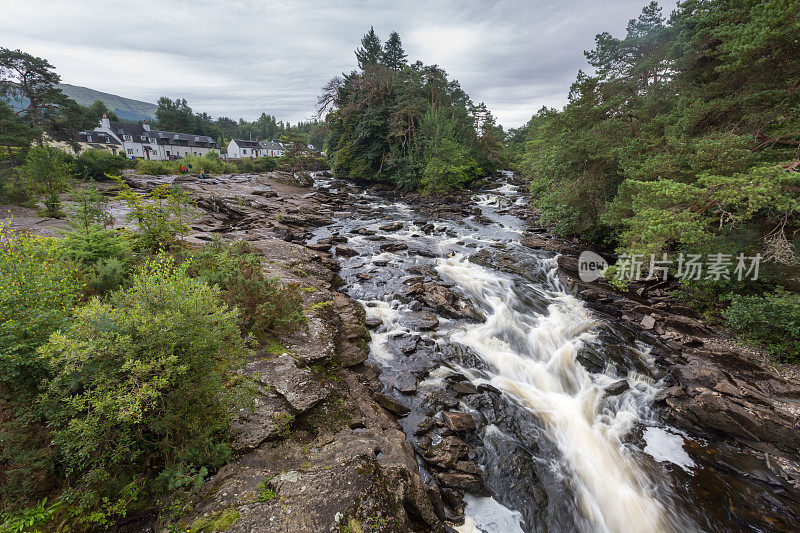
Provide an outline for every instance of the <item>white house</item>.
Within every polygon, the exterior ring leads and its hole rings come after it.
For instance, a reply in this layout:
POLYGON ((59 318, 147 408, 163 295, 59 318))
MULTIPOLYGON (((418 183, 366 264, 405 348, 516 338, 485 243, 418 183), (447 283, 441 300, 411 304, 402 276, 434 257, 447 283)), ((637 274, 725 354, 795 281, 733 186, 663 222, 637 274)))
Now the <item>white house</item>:
POLYGON ((110 121, 107 117, 103 116, 98 127, 90 131, 79 132, 79 139, 86 139, 89 144, 93 143, 95 138, 112 139, 121 144, 121 151, 126 157, 159 160, 174 159, 190 155, 201 156, 219 148, 213 138, 206 136, 163 131, 157 130, 151 130, 148 123, 134 124, 110 121))
POLYGON ((274 140, 271 141, 260 141, 259 143, 262 157, 263 156, 279 157, 285 155, 286 147, 278 141, 274 140))
POLYGON ((261 154, 261 148, 258 141, 234 139, 229 142, 227 149, 227 154, 228 158, 240 159, 243 158, 258 158, 261 154))

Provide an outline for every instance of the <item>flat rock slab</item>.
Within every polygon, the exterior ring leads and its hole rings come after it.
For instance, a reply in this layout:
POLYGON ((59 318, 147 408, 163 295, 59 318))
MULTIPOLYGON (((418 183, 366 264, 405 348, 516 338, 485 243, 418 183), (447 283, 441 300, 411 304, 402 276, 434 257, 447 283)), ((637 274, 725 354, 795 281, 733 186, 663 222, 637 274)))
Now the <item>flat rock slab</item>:
POLYGON ((392 413, 401 417, 407 415, 410 411, 409 407, 386 395, 378 392, 375 396, 375 400, 384 408, 392 413))
POLYGON ((288 402, 267 387, 261 386, 259 392, 253 400, 252 406, 241 408, 233 415, 231 426, 233 438, 232 446, 235 451, 242 451, 258 447, 261 443, 277 436, 279 428, 276 422, 279 412, 287 413, 290 409, 288 402))
POLYGON ((444 411, 442 414, 443 424, 453 431, 471 431, 476 429, 475 422, 471 414, 457 411, 444 411))
POLYGON ((274 358, 256 361, 247 365, 246 372, 254 377, 260 383, 277 391, 290 405, 295 412, 304 412, 329 396, 330 391, 320 384, 312 372, 297 367, 293 358, 287 355, 282 355, 274 358))

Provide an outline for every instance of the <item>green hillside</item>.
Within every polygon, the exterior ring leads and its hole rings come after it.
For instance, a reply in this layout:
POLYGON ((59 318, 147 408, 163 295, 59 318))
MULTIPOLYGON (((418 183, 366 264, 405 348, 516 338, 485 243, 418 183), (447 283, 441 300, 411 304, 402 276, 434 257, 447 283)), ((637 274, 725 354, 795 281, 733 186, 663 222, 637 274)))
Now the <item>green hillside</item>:
POLYGON ((116 113, 120 119, 125 120, 139 121, 147 119, 151 120, 155 119, 155 114, 157 107, 155 104, 139 101, 95 90, 85 87, 66 84, 61 84, 57 85, 65 94, 80 104, 85 105, 89 105, 97 100, 104 102, 108 108, 116 113))

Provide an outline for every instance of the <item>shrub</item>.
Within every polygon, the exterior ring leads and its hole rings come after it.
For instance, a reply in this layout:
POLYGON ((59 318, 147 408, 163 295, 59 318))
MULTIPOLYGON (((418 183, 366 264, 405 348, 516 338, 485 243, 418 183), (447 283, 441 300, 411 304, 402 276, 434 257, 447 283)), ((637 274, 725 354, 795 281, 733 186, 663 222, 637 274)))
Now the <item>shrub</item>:
POLYGON ((74 167, 76 176, 82 179, 87 180, 101 181, 108 179, 106 175, 118 175, 124 169, 130 166, 129 160, 123 155, 119 154, 116 155, 103 150, 94 149, 81 152, 75 159, 74 167))
POLYGON ((127 264, 131 259, 133 254, 131 239, 128 232, 105 229, 95 224, 83 231, 76 230, 64 233, 62 238, 55 242, 60 255, 86 267, 92 267, 100 260, 115 258, 127 264))
POLYGON ((737 295, 732 298, 730 307, 724 312, 729 328, 746 340, 762 346, 770 354, 782 360, 800 362, 800 295, 788 292, 779 287, 775 292, 756 296, 737 295))
POLYGON ((59 257, 54 240, 33 237, 26 234, 17 235, 8 233, 0 223, 0 406, 0 502, 16 499, 21 493, 31 497, 47 488, 53 468, 52 454, 46 429, 32 406, 51 370, 48 361, 37 353, 37 349, 46 342, 51 333, 66 325, 73 313, 73 306, 79 298, 82 286, 78 270, 69 262, 59 257))
POLYGON ((67 189, 67 183, 71 174, 69 165, 65 161, 66 155, 60 150, 43 146, 34 146, 29 149, 24 164, 17 170, 22 179, 23 186, 31 196, 44 196, 44 202, 47 215, 52 216, 60 216, 60 200, 59 195, 67 189))
POLYGON ((45 342, 50 334, 64 325, 72 313, 73 307, 79 296, 82 286, 78 270, 75 266, 61 258, 55 240, 35 237, 25 234, 12 234, 0 225, 0 308, 0 391, 15 398, 28 398, 36 392, 39 382, 47 376, 47 366, 36 354, 36 349, 45 342))
POLYGON ((69 215, 69 221, 71 226, 76 229, 87 231, 90 226, 98 224, 104 227, 110 226, 113 222, 113 218, 108 211, 108 200, 94 185, 86 187, 78 188, 72 191, 72 199, 75 203, 67 208, 69 215))
POLYGON ((227 244, 221 241, 215 241, 194 253, 191 259, 190 273, 222 289, 224 299, 229 305, 237 307, 243 311, 240 320, 242 331, 252 333, 262 339, 270 335, 288 330, 304 321, 302 310, 302 297, 297 287, 293 285, 282 286, 277 279, 269 278, 263 271, 261 261, 258 257, 251 253, 246 243, 227 244))
POLYGON ((115 178, 122 189, 117 198, 126 202, 129 208, 129 212, 126 216, 127 220, 137 222, 138 243, 140 247, 153 251, 170 247, 179 235, 184 236, 189 230, 188 222, 194 214, 193 203, 184 190, 177 186, 160 185, 154 188, 146 198, 134 193, 126 183, 120 178, 115 178))
POLYGON ((132 278, 131 288, 111 294, 108 303, 95 299, 79 310, 72 325, 52 335, 39 352, 53 367, 53 375, 39 404, 47 418, 70 488, 62 497, 82 521, 105 526, 113 514, 124 515, 126 508, 149 492, 170 489, 221 465, 230 456, 226 440, 230 399, 225 386, 226 372, 244 359, 247 349, 237 326, 239 314, 222 303, 219 289, 186 276, 186 265, 176 267, 172 259, 161 254, 132 278), (152 485, 142 482, 147 474, 154 478, 152 485))
POLYGON ((119 288, 124 281, 128 273, 128 269, 124 263, 115 257, 108 258, 99 260, 95 266, 95 274, 92 278, 90 284, 93 290, 99 293, 105 293, 119 288))

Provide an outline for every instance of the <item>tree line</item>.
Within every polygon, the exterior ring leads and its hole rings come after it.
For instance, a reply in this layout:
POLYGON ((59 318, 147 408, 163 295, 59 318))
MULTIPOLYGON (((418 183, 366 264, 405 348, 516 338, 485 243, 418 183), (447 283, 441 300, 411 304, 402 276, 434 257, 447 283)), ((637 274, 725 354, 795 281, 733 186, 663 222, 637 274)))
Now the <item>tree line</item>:
POLYGON ((456 80, 450 80, 443 69, 435 65, 427 66, 420 62, 408 63, 399 35, 394 31, 383 45, 372 27, 362 38, 361 45, 355 52, 359 69, 331 79, 324 88, 318 104, 319 115, 326 115, 325 121, 329 130, 326 147, 332 169, 338 177, 386 183, 399 187, 441 192, 462 188, 471 181, 496 171, 502 164, 504 133, 484 103, 474 104, 456 80))
MULTIPOLYGON (((622 254, 660 255, 680 252, 761 255, 764 259, 760 281, 746 284, 731 280, 697 280, 685 283, 681 290, 697 308, 710 312, 732 301, 734 311, 754 302, 782 302, 772 311, 775 328, 766 323, 745 325, 745 329, 761 328, 767 338, 796 338, 800 322, 800 300, 773 288, 800 289, 797 252, 800 245, 800 68, 800 13, 795 2, 780 0, 686 0, 667 19, 655 1, 628 23, 625 37, 618 38, 604 32, 596 37, 595 48, 585 54, 594 72, 580 72, 570 90, 568 104, 561 110, 542 108, 524 127, 509 133, 508 149, 518 168, 530 178, 533 197, 545 221, 563 235, 579 237, 622 254)), ((796 343, 782 352, 800 357, 800 348, 796 343)), ((733 313, 739 322, 749 313, 733 313)))
POLYGON ((180 98, 173 100, 162 96, 157 102, 156 125, 161 130, 190 133, 209 136, 215 139, 220 146, 224 146, 232 139, 245 139, 260 140, 283 139, 298 135, 302 136, 306 143, 322 150, 326 135, 326 125, 318 120, 303 121, 293 124, 277 120, 275 116, 263 113, 255 121, 247 121, 240 117, 238 121, 224 116, 215 119, 205 112, 194 112, 185 99, 180 98))

